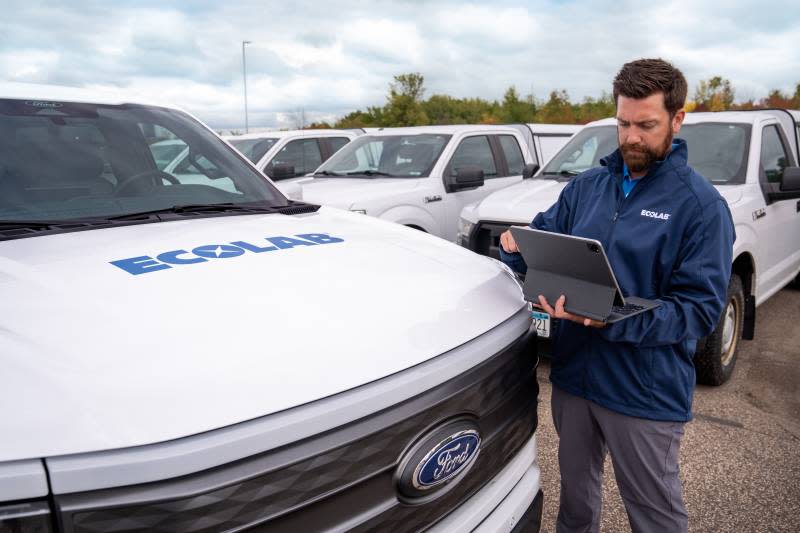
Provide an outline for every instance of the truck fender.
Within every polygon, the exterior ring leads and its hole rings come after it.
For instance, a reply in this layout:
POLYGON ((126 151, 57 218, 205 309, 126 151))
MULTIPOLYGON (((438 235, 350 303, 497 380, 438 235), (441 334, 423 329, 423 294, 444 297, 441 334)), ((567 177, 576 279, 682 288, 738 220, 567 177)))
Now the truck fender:
POLYGON ((401 205, 390 208, 379 215, 378 218, 404 225, 413 227, 434 235, 440 236, 441 230, 440 226, 434 217, 427 211, 419 207, 412 205, 401 205))

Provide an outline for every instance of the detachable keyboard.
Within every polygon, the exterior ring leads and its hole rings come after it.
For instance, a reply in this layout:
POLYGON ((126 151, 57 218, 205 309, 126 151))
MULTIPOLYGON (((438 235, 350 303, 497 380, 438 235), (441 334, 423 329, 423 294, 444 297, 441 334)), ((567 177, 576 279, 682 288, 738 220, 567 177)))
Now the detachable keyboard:
POLYGON ((613 306, 612 311, 620 315, 628 315, 640 311, 645 308, 645 306, 629 303, 622 306, 613 306))

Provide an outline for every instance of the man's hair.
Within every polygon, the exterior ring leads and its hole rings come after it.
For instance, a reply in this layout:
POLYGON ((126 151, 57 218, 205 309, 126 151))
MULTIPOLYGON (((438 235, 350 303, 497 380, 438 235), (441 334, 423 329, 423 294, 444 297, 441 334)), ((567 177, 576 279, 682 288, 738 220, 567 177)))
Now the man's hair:
POLYGON ((684 106, 688 89, 686 80, 681 71, 665 60, 657 58, 655 59, 640 59, 624 64, 616 76, 613 83, 613 94, 616 106, 620 95, 630 98, 642 99, 659 92, 663 93, 665 106, 671 117, 684 106))

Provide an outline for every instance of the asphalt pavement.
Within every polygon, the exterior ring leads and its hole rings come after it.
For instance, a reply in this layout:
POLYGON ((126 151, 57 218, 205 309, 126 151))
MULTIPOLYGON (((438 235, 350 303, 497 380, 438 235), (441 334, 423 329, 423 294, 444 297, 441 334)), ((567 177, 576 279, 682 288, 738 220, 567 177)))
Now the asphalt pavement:
MULTIPOLYGON (((694 420, 686 425, 680 453, 680 469, 691 532, 800 532, 800 290, 786 287, 758 308, 755 340, 741 342, 734 374, 729 382, 719 387, 697 386, 694 397, 694 420)), ((538 441, 545 502, 542 532, 553 532, 558 508, 559 478, 556 453, 557 439, 551 418, 550 403, 549 362, 546 358, 539 366, 540 399, 538 441)), ((626 513, 614 479, 610 458, 607 458, 604 483, 604 506, 602 514, 602 532, 630 532, 626 513)))

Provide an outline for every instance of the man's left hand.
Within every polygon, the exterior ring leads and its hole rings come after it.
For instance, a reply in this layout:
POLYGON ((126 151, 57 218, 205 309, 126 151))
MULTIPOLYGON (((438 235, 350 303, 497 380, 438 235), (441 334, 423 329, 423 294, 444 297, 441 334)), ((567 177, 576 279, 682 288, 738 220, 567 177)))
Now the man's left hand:
POLYGON ((557 300, 555 304, 555 309, 551 306, 543 295, 539 295, 539 306, 552 317, 555 318, 569 320, 583 325, 589 327, 601 328, 605 327, 605 323, 564 311, 565 296, 561 295, 557 300))

